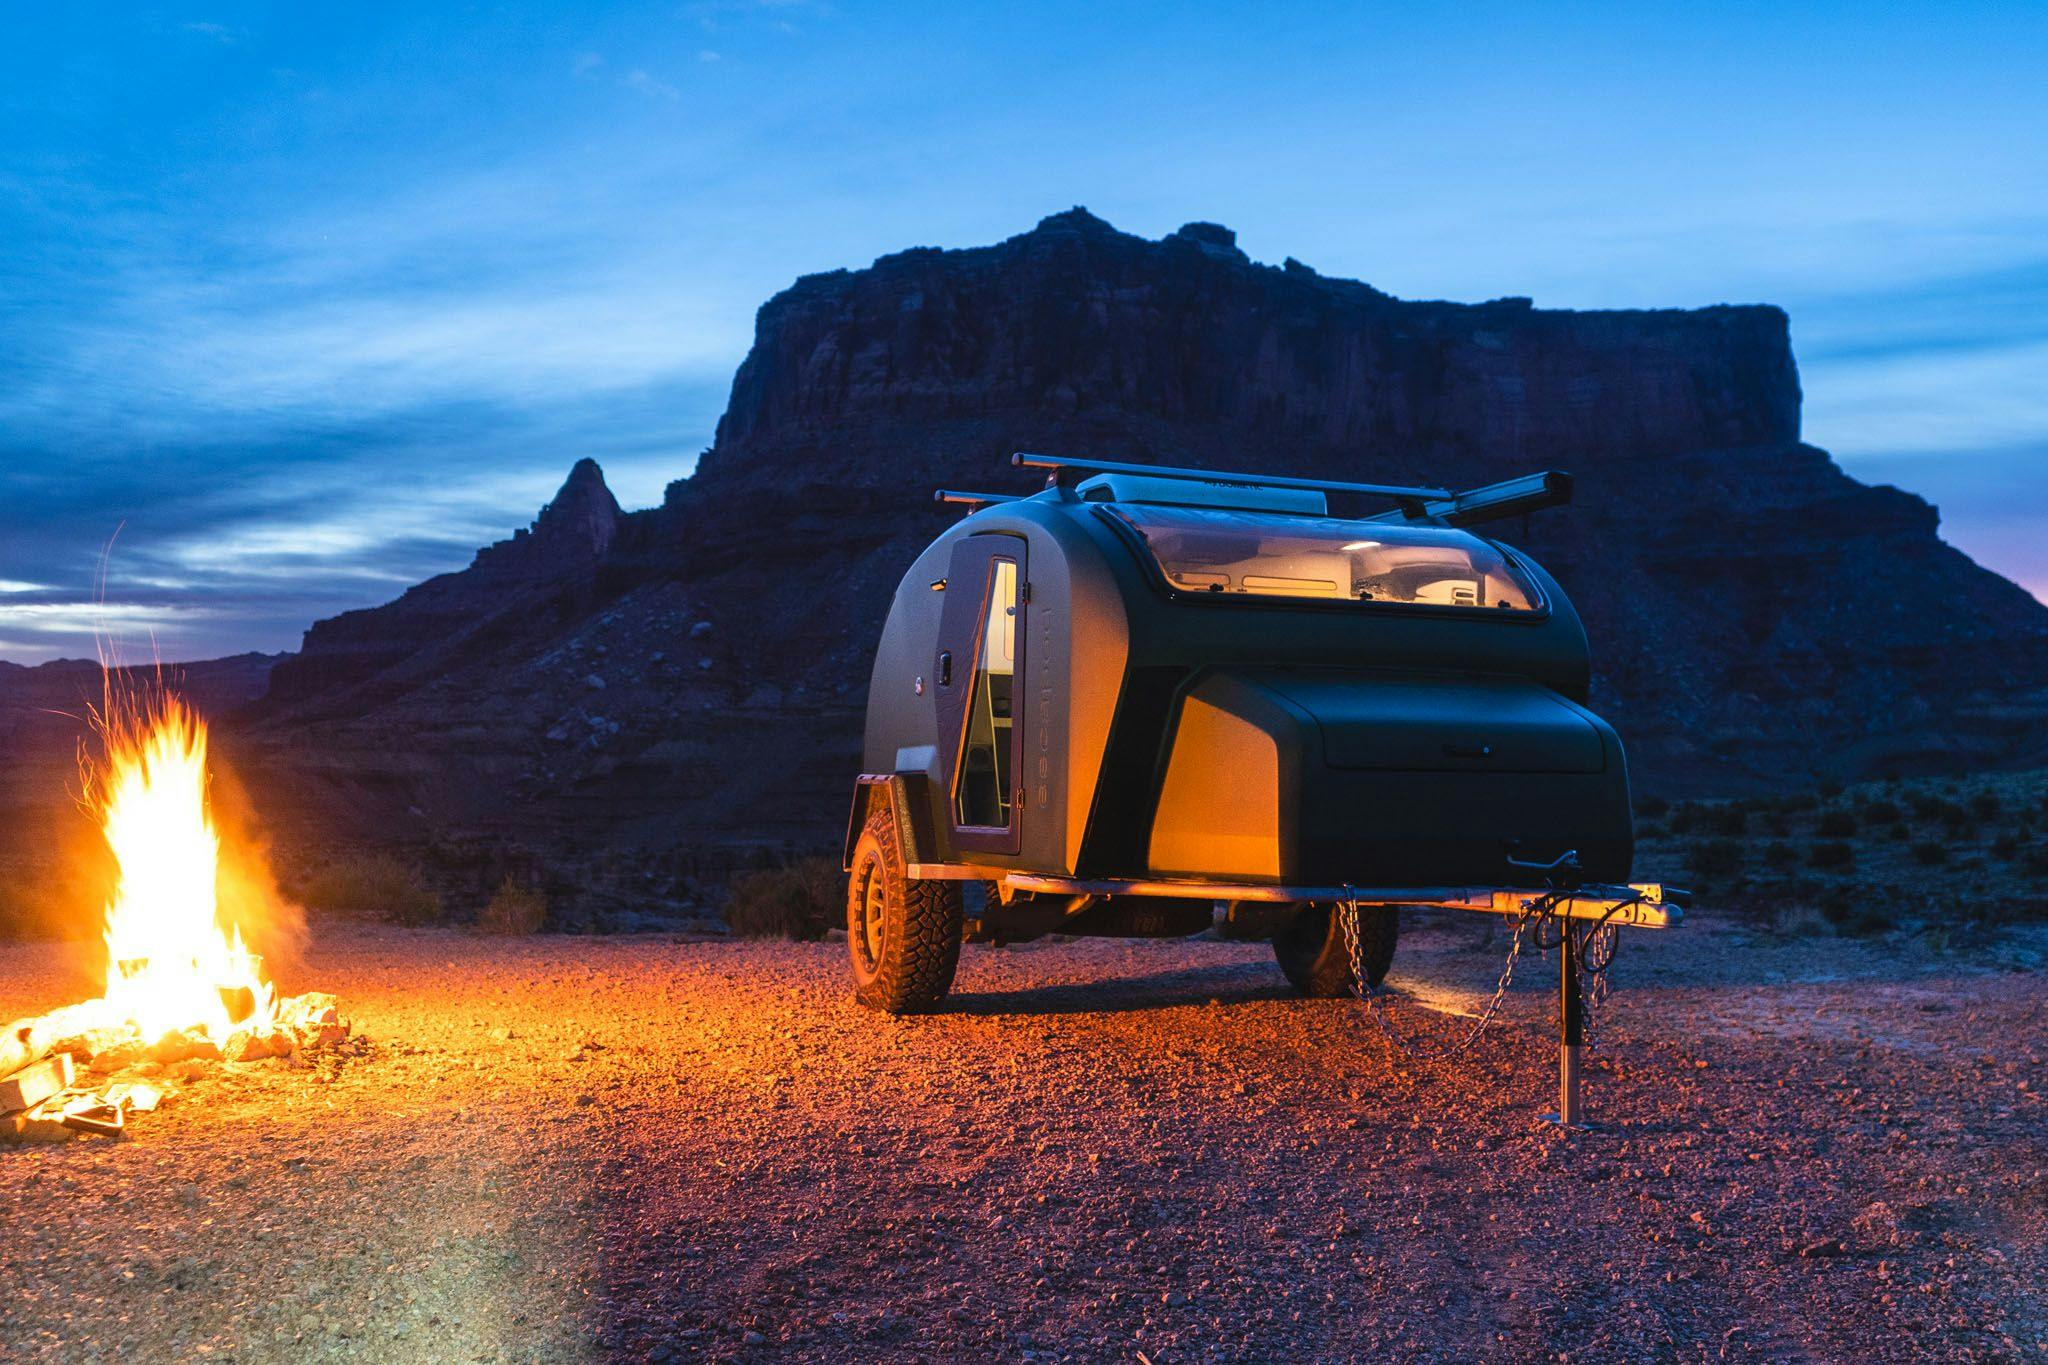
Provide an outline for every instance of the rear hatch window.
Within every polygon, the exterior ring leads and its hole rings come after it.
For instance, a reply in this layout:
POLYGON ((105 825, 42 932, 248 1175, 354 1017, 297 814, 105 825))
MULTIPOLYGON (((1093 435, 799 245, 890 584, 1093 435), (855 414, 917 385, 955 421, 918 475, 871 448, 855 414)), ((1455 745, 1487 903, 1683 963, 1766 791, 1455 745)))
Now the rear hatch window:
POLYGON ((1541 596, 1502 550, 1481 538, 1457 529, 1190 507, 1118 504, 1102 509, 1128 529, 1152 557, 1170 588, 1178 594, 1357 602, 1503 613, 1539 611, 1541 596))

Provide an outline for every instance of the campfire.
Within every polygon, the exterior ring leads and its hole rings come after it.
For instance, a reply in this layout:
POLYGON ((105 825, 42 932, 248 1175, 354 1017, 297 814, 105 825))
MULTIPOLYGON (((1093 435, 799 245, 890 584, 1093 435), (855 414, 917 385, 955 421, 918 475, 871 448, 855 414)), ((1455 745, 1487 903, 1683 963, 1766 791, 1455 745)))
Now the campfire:
POLYGON ((116 696, 110 683, 106 701, 92 718, 101 753, 82 759, 83 807, 98 822, 118 872, 105 912, 106 984, 101 996, 13 1023, 0 1038, 0 1138, 57 1139, 81 1133, 119 1134, 130 1112, 152 1109, 165 1097, 173 1075, 190 1078, 193 1063, 280 1058, 303 1065, 305 1052, 340 1046, 351 1035, 332 995, 313 994, 280 1000, 237 925, 223 923, 220 903, 221 841, 210 810, 206 723, 176 697, 158 690, 131 697, 116 696))

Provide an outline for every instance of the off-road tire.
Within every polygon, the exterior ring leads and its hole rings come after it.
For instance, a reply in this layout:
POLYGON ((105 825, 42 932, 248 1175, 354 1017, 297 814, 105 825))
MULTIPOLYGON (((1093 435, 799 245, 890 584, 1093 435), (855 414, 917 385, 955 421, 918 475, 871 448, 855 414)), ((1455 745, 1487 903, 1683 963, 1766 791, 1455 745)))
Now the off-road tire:
MULTIPOLYGON (((1274 932, 1272 942, 1277 962, 1297 994, 1312 998, 1339 998, 1355 995, 1355 981, 1335 906, 1324 902, 1306 903, 1274 932)), ((1359 909, 1360 956, 1371 986, 1379 986, 1389 970, 1398 941, 1399 923, 1397 909, 1389 906, 1364 906, 1359 909)))
POLYGON ((936 1008, 949 992, 956 971, 963 930, 962 896, 957 882, 908 879, 899 845, 894 813, 885 804, 870 815, 855 848, 847 893, 847 937, 856 997, 867 1006, 892 1014, 922 1013, 936 1008))

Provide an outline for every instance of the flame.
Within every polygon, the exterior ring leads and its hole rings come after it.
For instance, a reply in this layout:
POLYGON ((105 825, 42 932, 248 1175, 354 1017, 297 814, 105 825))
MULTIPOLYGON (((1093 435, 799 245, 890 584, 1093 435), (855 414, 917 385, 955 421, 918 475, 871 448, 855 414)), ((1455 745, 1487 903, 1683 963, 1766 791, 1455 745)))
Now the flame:
POLYGON ((159 694, 106 708, 97 719, 105 750, 104 762, 87 773, 87 799, 118 865, 118 880, 106 910, 105 939, 108 955, 105 993, 98 1006, 102 1027, 133 1025, 146 1040, 183 1029, 202 1028, 217 1042, 237 1028, 266 1026, 274 1022, 274 993, 237 929, 220 923, 217 889, 221 847, 208 806, 207 731, 204 721, 174 696, 159 694))

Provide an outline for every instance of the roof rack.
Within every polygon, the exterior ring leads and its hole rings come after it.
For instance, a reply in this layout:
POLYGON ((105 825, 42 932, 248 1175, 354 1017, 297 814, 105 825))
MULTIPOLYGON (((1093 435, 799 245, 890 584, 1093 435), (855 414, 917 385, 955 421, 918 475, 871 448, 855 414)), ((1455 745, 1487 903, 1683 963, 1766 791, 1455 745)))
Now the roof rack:
POLYGON ((1249 486, 1351 493, 1385 497, 1419 505, 1427 500, 1449 500, 1458 496, 1447 488, 1372 484, 1120 462, 1045 456, 1023 452, 1013 453, 1010 463, 1019 468, 1040 468, 1054 471, 1049 483, 1072 482, 1061 477, 1066 473, 1116 473, 1249 486))
POLYGON ((1368 521, 1395 523, 1420 519, 1436 521, 1454 527, 1463 527, 1528 513, 1571 501, 1574 479, 1567 472, 1552 470, 1530 474, 1423 502, 1418 510, 1408 507, 1363 518, 1368 521))
MULTIPOLYGON (((1051 469, 1049 484, 1067 486, 1074 481, 1071 475, 1082 473, 1126 474, 1242 486, 1352 493, 1393 498, 1400 507, 1362 520, 1392 523, 1420 521, 1463 527, 1525 514, 1570 502, 1573 491, 1573 476, 1563 471, 1547 470, 1463 491, 1432 487, 1371 484, 1046 456, 1017 451, 1010 460, 1015 467, 1051 469)), ((942 499, 965 501, 982 495, 942 495, 942 499)))
POLYGON ((978 506, 1013 502, 1022 500, 1022 495, 1003 493, 970 492, 961 490, 939 489, 934 492, 934 502, 978 506))

